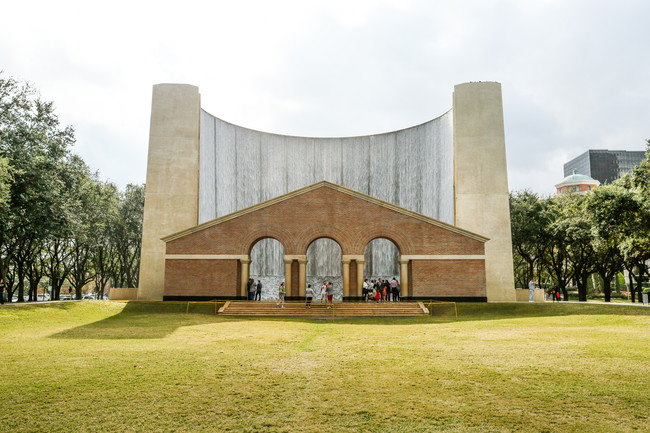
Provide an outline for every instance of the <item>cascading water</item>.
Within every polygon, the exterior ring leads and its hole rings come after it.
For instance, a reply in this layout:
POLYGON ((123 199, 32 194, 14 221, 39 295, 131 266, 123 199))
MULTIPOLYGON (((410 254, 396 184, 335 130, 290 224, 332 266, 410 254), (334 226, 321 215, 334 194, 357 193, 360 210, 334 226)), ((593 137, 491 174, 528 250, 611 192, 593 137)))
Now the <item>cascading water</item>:
MULTIPOLYGON (((418 126, 390 133, 359 137, 333 138, 292 137, 265 133, 236 126, 223 121, 202 110, 201 119, 199 197, 199 223, 203 223, 322 180, 326 180, 442 221, 454 224, 453 179, 453 116, 451 111, 436 119, 418 126)), ((272 272, 278 281, 269 282, 269 289, 277 293, 277 287, 284 277, 283 246, 277 241, 254 248, 251 254, 251 276, 272 272)), ((391 277, 400 274, 396 259, 397 249, 391 242, 374 242, 365 252, 364 275, 370 275, 379 272, 391 277)), ((327 257, 322 269, 314 272, 325 277, 330 270, 338 267, 339 273, 330 275, 335 285, 343 286, 333 280, 340 278, 340 258, 331 245, 332 250, 318 252, 317 257, 327 257)))

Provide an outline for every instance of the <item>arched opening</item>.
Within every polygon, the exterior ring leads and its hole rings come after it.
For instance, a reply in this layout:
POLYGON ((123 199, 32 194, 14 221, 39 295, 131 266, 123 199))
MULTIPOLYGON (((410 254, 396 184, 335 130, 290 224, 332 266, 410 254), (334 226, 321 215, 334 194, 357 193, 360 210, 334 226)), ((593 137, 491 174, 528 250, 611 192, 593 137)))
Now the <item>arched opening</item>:
POLYGON ((314 301, 318 301, 321 299, 320 288, 324 281, 331 282, 334 289, 334 300, 343 300, 342 250, 339 244, 331 238, 318 238, 309 245, 307 252, 306 284, 311 284, 314 292, 314 301))
MULTIPOLYGON (((369 283, 373 280, 385 280, 389 282, 394 278, 401 282, 403 277, 400 274, 400 267, 399 263, 400 251, 396 244, 392 241, 386 238, 376 238, 369 242, 364 249, 364 279, 367 278, 369 283)), ((388 299, 393 299, 389 295, 388 299)))
POLYGON ((257 284, 259 280, 262 284, 261 300, 273 300, 277 299, 278 287, 285 277, 284 270, 284 246, 278 240, 271 238, 264 238, 257 241, 253 246, 250 253, 251 260, 249 273, 255 284, 257 284))

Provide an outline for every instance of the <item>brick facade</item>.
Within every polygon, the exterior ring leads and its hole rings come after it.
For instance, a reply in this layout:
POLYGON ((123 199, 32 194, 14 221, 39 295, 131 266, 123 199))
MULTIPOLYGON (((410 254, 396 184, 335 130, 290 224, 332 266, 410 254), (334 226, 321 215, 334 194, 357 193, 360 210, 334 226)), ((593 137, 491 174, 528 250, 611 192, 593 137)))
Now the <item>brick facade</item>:
POLYGON ((171 260, 167 259, 165 265, 165 297, 169 299, 189 297, 206 298, 212 299, 216 297, 233 297, 237 294, 233 290, 238 280, 239 270, 238 260, 171 260))
MULTIPOLYGON (((416 256, 409 263, 409 293, 416 298, 447 297, 486 298, 485 279, 484 244, 487 239, 432 219, 327 182, 321 182, 286 195, 164 238, 167 255, 221 255, 248 256, 256 242, 262 238, 271 237, 282 243, 286 255, 305 255, 310 242, 322 237, 328 237, 339 243, 343 255, 362 255, 367 244, 375 238, 387 238, 395 243, 402 257, 416 256), (457 256, 482 257, 473 260, 461 259, 457 256), (433 255, 435 260, 426 260, 433 255), (446 259, 440 256, 454 256, 446 259)), ((241 279, 241 264, 235 259, 221 259, 181 260, 167 257, 165 269, 165 300, 180 297, 238 297, 241 279)), ((350 268, 349 297, 358 296, 361 290, 356 287, 356 261, 352 259, 350 268)), ((294 261, 291 266, 292 284, 287 293, 298 297, 298 262, 294 261)))
POLYGON ((477 298, 485 297, 485 271, 484 260, 416 260, 411 263, 412 280, 419 282, 413 286, 413 298, 434 298, 439 299, 464 297, 477 298))

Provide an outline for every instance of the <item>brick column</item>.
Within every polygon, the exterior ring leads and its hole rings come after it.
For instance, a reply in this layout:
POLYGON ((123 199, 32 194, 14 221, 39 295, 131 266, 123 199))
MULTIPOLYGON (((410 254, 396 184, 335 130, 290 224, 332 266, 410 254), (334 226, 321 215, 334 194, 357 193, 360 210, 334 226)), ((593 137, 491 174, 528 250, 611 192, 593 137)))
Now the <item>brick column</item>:
POLYGON ((399 258, 400 268, 400 298, 404 298, 408 297, 408 267, 409 259, 403 259, 399 258))
POLYGON ((287 295, 285 296, 290 296, 291 280, 291 276, 292 272, 291 268, 293 260, 292 258, 286 258, 285 256, 284 260, 285 266, 285 291, 287 295))
POLYGON ((349 281, 349 273, 350 259, 344 258, 343 260, 342 258, 343 268, 343 297, 344 299, 348 297, 349 297, 350 286, 349 281))
POLYGON ((307 260, 306 258, 304 259, 298 259, 299 267, 299 296, 301 297, 305 297, 306 291, 306 268, 307 260))
POLYGON ((239 259, 241 264, 241 279, 240 296, 242 296, 246 299, 248 299, 247 286, 248 279, 250 278, 249 271, 249 265, 251 261, 250 257, 245 259, 239 259))
POLYGON ((362 296, 363 291, 362 293, 364 278, 364 266, 365 260, 358 259, 356 260, 357 266, 357 296, 362 296))

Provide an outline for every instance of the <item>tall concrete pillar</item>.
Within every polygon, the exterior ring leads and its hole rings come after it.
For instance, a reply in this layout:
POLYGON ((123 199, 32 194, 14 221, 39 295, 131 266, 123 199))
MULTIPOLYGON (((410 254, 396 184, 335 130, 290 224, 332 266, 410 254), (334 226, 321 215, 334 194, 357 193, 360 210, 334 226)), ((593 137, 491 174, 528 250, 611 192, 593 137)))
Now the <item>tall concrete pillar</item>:
POLYGON ((400 298, 408 298, 408 286, 409 282, 408 277, 408 267, 409 259, 403 259, 399 258, 400 270, 400 298))
POLYGON ((286 296, 290 296, 292 273, 292 267, 293 259, 291 258, 286 258, 285 256, 284 260, 285 266, 285 290, 286 296))
POLYGON ((299 296, 301 297, 305 297, 306 291, 306 268, 307 260, 306 258, 304 259, 298 259, 299 267, 299 296))
POLYGON ((200 97, 198 87, 180 84, 158 84, 153 89, 145 197, 145 203, 138 294, 139 300, 162 300, 164 291, 165 245, 161 238, 198 224, 198 202, 200 97))
POLYGON ((365 261, 361 259, 356 259, 357 267, 357 296, 362 296, 362 291, 364 279, 364 265, 365 261))
POLYGON ((456 85, 454 90, 453 107, 454 127, 455 225, 490 238, 485 246, 486 280, 487 301, 515 301, 510 218, 501 85, 495 82, 479 82, 456 85))
POLYGON ((249 266, 252 260, 248 258, 246 259, 240 259, 241 267, 241 278, 240 291, 240 295, 246 299, 248 299, 249 294, 247 288, 247 283, 250 277, 249 272, 249 266))
POLYGON ((342 258, 343 268, 343 299, 347 298, 349 297, 350 287, 350 280, 349 276, 350 272, 349 273, 350 264, 351 260, 349 259, 344 258, 343 260, 342 258))

